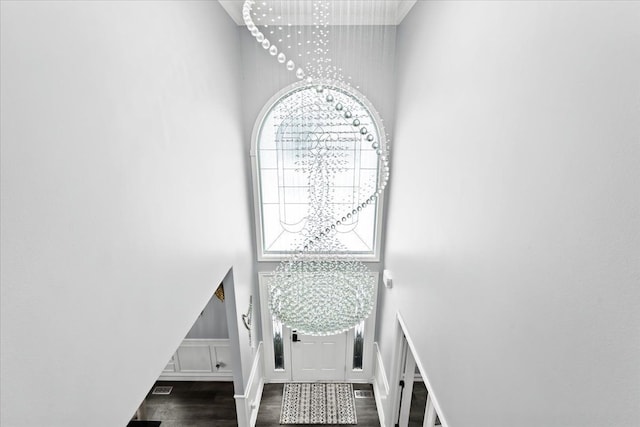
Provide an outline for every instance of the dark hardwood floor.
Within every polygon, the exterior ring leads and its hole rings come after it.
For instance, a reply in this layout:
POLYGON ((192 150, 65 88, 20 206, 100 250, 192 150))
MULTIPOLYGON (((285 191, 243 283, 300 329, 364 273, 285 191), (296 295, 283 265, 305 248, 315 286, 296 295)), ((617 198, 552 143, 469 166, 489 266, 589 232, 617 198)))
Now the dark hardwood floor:
MULTIPOLYGON (((423 381, 415 381, 413 387, 411 405, 410 410, 408 427, 421 427, 423 426, 428 392, 423 381)), ((436 420, 436 426, 441 425, 438 417, 436 420)))
POLYGON ((414 382, 410 410, 408 427, 422 427, 423 425, 426 406, 427 392, 426 386, 420 381, 414 382))
MULTIPOLYGON (((153 395, 150 391, 141 407, 139 420, 148 420, 161 421, 161 427, 237 427, 233 384, 229 382, 207 382, 159 381, 153 386, 174 386, 170 395, 153 395)), ((263 427, 273 427, 280 426, 279 421, 283 389, 283 384, 265 384, 257 419, 256 426, 263 427)), ((369 427, 376 427, 380 425, 374 398, 355 399, 358 426, 369 427)), ((371 384, 354 384, 354 389, 373 390, 371 384)))
POLYGON ((140 420, 146 420, 161 421, 161 427, 237 427, 237 421, 234 396, 233 383, 229 382, 197 382, 175 381, 157 381, 154 386, 172 386, 173 388, 170 395, 153 395, 150 391, 141 407, 141 415, 140 420))

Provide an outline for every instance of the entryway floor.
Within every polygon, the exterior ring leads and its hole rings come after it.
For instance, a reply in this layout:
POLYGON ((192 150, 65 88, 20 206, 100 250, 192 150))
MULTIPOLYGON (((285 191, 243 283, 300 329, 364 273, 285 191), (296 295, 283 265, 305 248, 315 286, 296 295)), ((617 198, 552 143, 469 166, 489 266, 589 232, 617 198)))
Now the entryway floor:
MULTIPOLYGON (((233 386, 232 382, 196 382, 174 381, 158 381, 152 388, 159 386, 172 386, 171 395, 154 395, 149 392, 142 407, 142 415, 141 420, 153 420, 162 422, 161 427, 237 427, 237 422, 233 386)), ((257 420, 256 427, 280 427, 279 420, 282 401, 283 384, 265 384, 257 420)), ((358 426, 365 427, 376 427, 380 425, 374 398, 355 399, 358 426)), ((367 390, 372 391, 372 386, 368 384, 354 384, 354 389, 367 390)), ((334 425, 323 425, 329 427, 334 425)))
MULTIPOLYGON (((256 427, 281 427, 279 423, 282 400, 283 388, 284 384, 265 384, 257 420, 256 427)), ((380 426, 375 400, 375 398, 365 398, 361 399, 355 399, 357 420, 360 427, 376 427, 380 426)), ((371 384, 353 384, 354 390, 366 390, 373 391, 371 384)), ((322 427, 329 427, 333 426, 338 427, 338 425, 325 425, 322 427)), ((296 425, 287 425, 291 427, 296 425)), ((344 425, 339 427, 345 427, 344 425)))
POLYGON ((229 382, 162 381, 158 381, 153 385, 152 390, 157 386, 173 386, 170 395, 153 395, 151 391, 146 397, 142 409, 142 415, 141 420, 161 421, 161 427, 237 427, 237 421, 235 405, 233 383, 229 382))

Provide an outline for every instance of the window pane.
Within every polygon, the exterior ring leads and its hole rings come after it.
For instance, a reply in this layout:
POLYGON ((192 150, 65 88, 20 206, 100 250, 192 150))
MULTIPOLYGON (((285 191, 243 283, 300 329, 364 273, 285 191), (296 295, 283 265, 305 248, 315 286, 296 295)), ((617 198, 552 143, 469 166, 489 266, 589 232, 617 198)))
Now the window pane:
POLYGON ((282 332, 282 323, 274 318, 273 321, 273 333, 274 355, 274 366, 276 370, 284 370, 284 350, 282 332))
POLYGON ((360 324, 355 327, 354 336, 354 343, 353 370, 363 370, 363 362, 364 340, 364 320, 360 324))
POLYGON ((366 255, 374 254, 377 243, 378 199, 369 200, 378 187, 381 163, 376 151, 385 137, 380 131, 382 126, 368 108, 359 99, 359 95, 338 87, 326 87, 322 95, 317 94, 316 85, 297 87, 279 98, 270 108, 262 120, 257 137, 257 160, 260 201, 262 254, 272 255, 293 253, 301 248, 310 216, 319 211, 313 205, 315 187, 311 175, 319 162, 324 165, 324 176, 327 180, 327 213, 323 215, 332 220, 346 218, 334 229, 341 248, 336 252, 366 255), (363 133, 353 124, 355 119, 366 128, 363 133), (323 100, 330 93, 333 100, 330 104, 323 100), (368 200, 368 207, 360 212, 359 208, 368 200), (349 111, 349 120, 343 114, 349 111), (337 111, 335 105, 342 105, 337 111))

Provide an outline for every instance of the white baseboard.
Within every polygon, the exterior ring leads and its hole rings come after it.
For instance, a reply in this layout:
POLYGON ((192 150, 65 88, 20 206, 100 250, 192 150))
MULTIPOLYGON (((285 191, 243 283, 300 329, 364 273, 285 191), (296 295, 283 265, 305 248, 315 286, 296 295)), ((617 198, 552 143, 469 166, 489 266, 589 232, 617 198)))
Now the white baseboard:
POLYGON ((259 409, 264 383, 264 378, 262 369, 263 363, 263 343, 260 342, 253 362, 251 372, 243 395, 233 395, 236 402, 236 408, 238 419, 238 427, 251 427, 255 426, 259 409))
POLYGON ((386 408, 390 390, 387 376, 377 342, 374 343, 375 361, 373 385, 377 409, 381 426, 386 426, 385 417, 385 408, 386 408))
POLYGON ((181 373, 177 373, 175 374, 164 374, 159 377, 157 381, 204 381, 227 382, 233 382, 233 376, 225 375, 209 375, 181 373))

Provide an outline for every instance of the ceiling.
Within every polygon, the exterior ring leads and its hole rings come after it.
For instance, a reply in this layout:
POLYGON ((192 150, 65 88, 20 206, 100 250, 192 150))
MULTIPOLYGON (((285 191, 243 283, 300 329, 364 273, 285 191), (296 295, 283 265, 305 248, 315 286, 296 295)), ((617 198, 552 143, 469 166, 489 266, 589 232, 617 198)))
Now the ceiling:
MULTIPOLYGON (((331 7, 331 16, 340 17, 336 22, 332 22, 332 25, 399 25, 417 1, 415 0, 329 0, 331 7)), ((283 17, 285 22, 295 25, 311 25, 313 21, 313 2, 308 0, 278 0, 274 1, 264 0, 257 0, 261 3, 265 1, 273 10, 269 12, 272 16, 266 16, 267 23, 272 18, 283 17)), ((242 17, 242 10, 243 0, 218 0, 237 25, 244 25, 242 17)))

